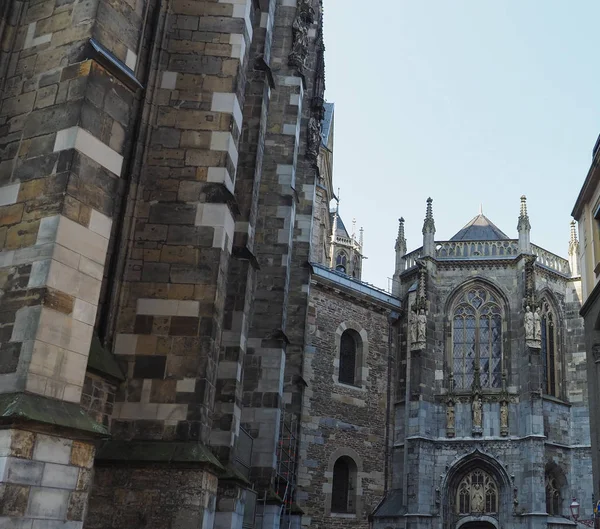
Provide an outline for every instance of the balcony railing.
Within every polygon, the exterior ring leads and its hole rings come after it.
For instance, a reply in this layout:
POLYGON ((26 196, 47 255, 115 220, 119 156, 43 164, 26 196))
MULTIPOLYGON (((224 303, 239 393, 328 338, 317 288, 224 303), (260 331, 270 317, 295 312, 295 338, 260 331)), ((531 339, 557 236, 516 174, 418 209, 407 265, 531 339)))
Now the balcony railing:
MULTIPOLYGON (((435 258, 439 260, 484 259, 497 259, 514 257, 519 254, 518 240, 495 240, 491 241, 439 241, 435 243, 435 258)), ((538 258, 535 263, 569 278, 571 272, 568 260, 532 244, 531 251, 538 258)), ((405 254, 403 258, 406 264, 406 269, 412 269, 423 254, 421 247, 409 253, 405 254)))
POLYGON ((560 257, 550 252, 532 244, 532 253, 537 256, 536 263, 544 267, 548 268, 565 276, 570 276, 570 266, 568 260, 560 257))

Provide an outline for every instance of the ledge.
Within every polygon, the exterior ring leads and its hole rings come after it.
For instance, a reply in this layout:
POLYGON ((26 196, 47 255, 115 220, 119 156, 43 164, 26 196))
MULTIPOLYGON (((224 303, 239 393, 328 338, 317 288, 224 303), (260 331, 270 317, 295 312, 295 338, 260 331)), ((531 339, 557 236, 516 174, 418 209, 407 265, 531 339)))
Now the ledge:
POLYGON ((85 432, 93 436, 104 437, 109 437, 108 430, 102 425, 96 422, 76 403, 61 401, 38 395, 25 393, 0 394, 0 423, 10 423, 18 421, 28 421, 85 432))
POLYGON ((94 336, 91 343, 88 361, 88 369, 117 380, 118 381, 124 381, 125 377, 118 364, 116 359, 112 353, 103 347, 98 337, 94 336))
POLYGON ((134 72, 100 43, 93 38, 89 40, 89 51, 88 56, 104 67, 109 73, 113 75, 133 92, 144 88, 142 84, 136 79, 134 72))
POLYGON ((101 445, 96 456, 96 460, 106 463, 111 462, 128 462, 171 463, 209 465, 221 472, 225 470, 218 460, 206 446, 198 442, 173 442, 151 441, 131 441, 109 440, 101 445))

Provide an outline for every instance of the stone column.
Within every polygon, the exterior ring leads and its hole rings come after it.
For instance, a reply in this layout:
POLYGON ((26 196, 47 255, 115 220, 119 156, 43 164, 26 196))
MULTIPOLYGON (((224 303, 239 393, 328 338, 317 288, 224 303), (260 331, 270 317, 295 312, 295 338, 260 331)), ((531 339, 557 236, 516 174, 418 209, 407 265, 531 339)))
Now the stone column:
POLYGON ((132 71, 125 69, 140 30, 126 12, 114 15, 114 25, 98 30, 95 16, 104 16, 108 7, 105 2, 66 3, 44 0, 36 2, 5 2, 1 10, 0 104, 0 367, 0 414, 12 427, 2 457, 6 457, 0 479, 4 484, 3 513, 6 524, 34 525, 71 522, 81 527, 90 480, 80 469, 91 466, 94 436, 107 434, 104 428, 90 421, 79 406, 113 224, 125 185, 123 175, 131 135, 129 131, 136 108, 135 93, 139 85, 132 71), (91 37, 102 39, 105 45, 114 44, 113 53, 90 42, 91 37), (117 37, 119 23, 127 24, 127 34, 117 37), (29 439, 30 451, 25 451, 23 438, 29 439), (45 435, 33 433, 44 427, 45 435), (27 425, 16 420, 28 419, 27 425))
POLYGON ((278 0, 276 11, 271 63, 277 66, 276 87, 271 96, 265 144, 269 149, 265 151, 259 199, 259 215, 257 219, 257 229, 262 235, 254 244, 260 268, 257 279, 253 321, 249 336, 245 366, 242 422, 249 424, 257 435, 254 442, 252 478, 265 490, 270 487, 277 460, 276 456, 280 425, 284 374, 288 339, 285 332, 287 322, 294 229, 296 219, 297 189, 296 179, 305 87, 303 80, 287 62, 292 40, 292 27, 296 14, 296 6, 278 0))

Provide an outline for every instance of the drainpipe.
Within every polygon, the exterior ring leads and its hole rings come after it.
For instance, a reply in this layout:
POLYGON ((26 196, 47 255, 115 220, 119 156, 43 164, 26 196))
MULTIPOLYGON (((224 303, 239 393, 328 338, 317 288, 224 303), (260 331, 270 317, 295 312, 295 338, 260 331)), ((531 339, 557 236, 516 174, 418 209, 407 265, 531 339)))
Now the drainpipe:
MULTIPOLYGON (((404 431, 404 452, 403 456, 404 462, 403 488, 402 493, 403 504, 408 510, 408 446, 407 439, 409 431, 411 384, 411 355, 409 334, 410 330, 407 326, 406 355, 405 395, 405 415, 404 420, 405 424, 404 431)), ((408 299, 407 307, 409 307, 415 302, 415 295, 413 292, 408 299)))
POLYGON ((395 311, 391 311, 388 315, 388 354, 387 377, 387 394, 386 415, 385 438, 385 454, 384 477, 384 499, 387 494, 389 487, 390 463, 392 451, 390 445, 390 440, 392 437, 390 433, 390 429, 392 422, 392 415, 394 411, 391 404, 392 400, 392 385, 393 381, 392 372, 394 365, 393 356, 393 332, 394 324, 399 320, 400 314, 395 311))

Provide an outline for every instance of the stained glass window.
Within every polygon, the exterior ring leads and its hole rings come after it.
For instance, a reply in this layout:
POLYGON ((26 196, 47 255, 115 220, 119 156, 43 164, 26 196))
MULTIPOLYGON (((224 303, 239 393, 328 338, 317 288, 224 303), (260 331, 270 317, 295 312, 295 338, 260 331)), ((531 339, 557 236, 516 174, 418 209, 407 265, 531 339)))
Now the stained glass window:
POLYGON ((480 383, 482 387, 501 387, 502 359, 502 318, 500 306, 494 295, 484 288, 472 288, 461 296, 453 315, 453 376, 457 388, 470 389, 474 381, 474 370, 479 365, 480 383))
POLYGON ((347 267, 347 257, 345 253, 341 252, 337 255, 336 260, 336 270, 342 272, 342 273, 346 273, 347 267))
POLYGON ((560 366, 559 365, 557 351, 557 335, 555 323, 555 318, 550 306, 545 300, 542 304, 541 331, 541 354, 543 377, 543 384, 544 392, 549 395, 559 397, 559 392, 558 375, 560 366))
POLYGON ((498 488, 494 479, 486 472, 480 469, 476 469, 466 475, 461 481, 458 487, 456 501, 456 510, 458 515, 481 514, 496 514, 498 511, 498 488))

